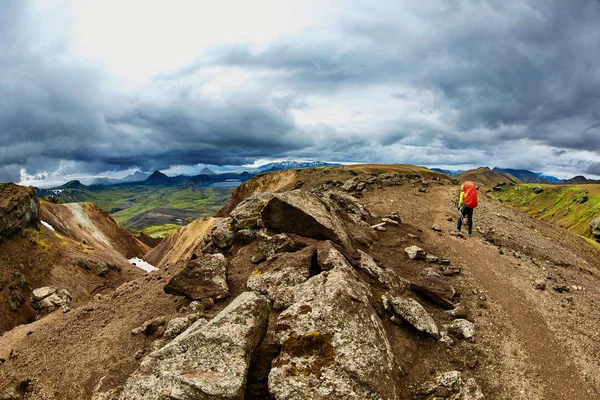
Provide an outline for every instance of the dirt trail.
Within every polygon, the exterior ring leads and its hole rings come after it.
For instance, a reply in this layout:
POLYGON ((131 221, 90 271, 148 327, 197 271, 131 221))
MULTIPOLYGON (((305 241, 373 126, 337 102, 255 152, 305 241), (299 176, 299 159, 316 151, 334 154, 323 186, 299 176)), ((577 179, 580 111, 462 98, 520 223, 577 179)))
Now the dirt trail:
MULTIPOLYGON (((432 246, 464 268, 464 273, 474 281, 474 285, 486 296, 489 303, 497 306, 497 310, 491 309, 493 319, 504 319, 507 326, 513 329, 512 335, 516 343, 509 346, 515 349, 512 353, 503 356, 518 359, 511 361, 528 369, 524 374, 530 382, 523 382, 520 391, 523 399, 588 399, 590 392, 589 385, 580 378, 585 375, 573 361, 572 353, 556 336, 542 313, 540 304, 531 303, 527 291, 533 291, 528 281, 525 285, 514 283, 525 280, 522 275, 515 280, 516 268, 521 267, 521 262, 517 257, 500 254, 496 246, 491 245, 484 240, 481 233, 473 229, 473 237, 464 239, 453 237, 448 234, 455 226, 458 213, 453 206, 454 187, 434 187, 427 195, 427 201, 420 201, 421 212, 412 216, 407 215, 407 222, 423 225, 423 242, 428 246, 432 246), (429 229, 434 224, 444 224, 444 233, 440 234, 429 229), (449 216, 454 216, 453 221, 446 222, 449 216)), ((475 222, 480 211, 487 206, 487 213, 501 206, 492 204, 484 195, 480 195, 480 201, 486 205, 475 210, 475 222)), ((466 226, 463 230, 466 237, 466 226)))

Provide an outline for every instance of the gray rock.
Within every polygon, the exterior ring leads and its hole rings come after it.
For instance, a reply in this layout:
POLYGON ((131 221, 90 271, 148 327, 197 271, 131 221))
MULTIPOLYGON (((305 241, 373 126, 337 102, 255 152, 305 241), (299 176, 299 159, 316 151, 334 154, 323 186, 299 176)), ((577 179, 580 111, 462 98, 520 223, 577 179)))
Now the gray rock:
POLYGON ((189 262, 185 269, 171 279, 164 288, 165 293, 183 296, 193 300, 200 300, 209 298, 216 299, 221 299, 229 295, 229 289, 226 280, 227 261, 223 254, 218 253, 216 254, 206 254, 196 259, 189 262))
POLYGON ((369 215, 368 211, 364 207, 357 199, 350 194, 335 190, 324 193, 324 197, 330 200, 334 203, 338 205, 339 210, 344 212, 348 214, 349 218, 354 222, 364 221, 369 215))
POLYGON ((277 399, 397 399, 396 395, 394 358, 391 346, 379 318, 369 302, 371 294, 368 287, 360 282, 355 272, 347 266, 341 266, 313 277, 306 282, 296 287, 296 302, 280 315, 276 328, 282 351, 273 362, 268 381, 270 393, 277 399))
POLYGON ((350 269, 352 268, 345 257, 339 250, 331 241, 320 241, 316 246, 317 258, 317 262, 320 268, 324 271, 328 271, 333 269, 337 267, 343 268, 350 269))
POLYGON ((271 198, 261 212, 261 217, 265 225, 284 233, 292 233, 307 237, 318 239, 328 239, 347 248, 352 248, 350 240, 345 231, 342 223, 335 213, 330 212, 332 206, 322 199, 311 193, 300 191, 291 191, 293 192, 277 193, 271 198))
POLYGON ((474 379, 472 378, 465 379, 463 375, 460 371, 450 371, 438 375, 434 382, 427 382, 421 389, 420 394, 426 395, 425 400, 436 400, 441 398, 437 393, 444 393, 443 398, 466 400, 482 400, 484 397, 479 387, 474 379))
POLYGON ((353 177, 344 182, 341 188, 346 191, 352 191, 356 190, 357 186, 360 181, 361 180, 357 177, 353 177))
POLYGON ((253 229, 261 227, 260 214, 264 207, 273 196, 273 194, 269 192, 258 192, 253 194, 241 203, 237 205, 235 209, 231 211, 230 216, 233 219, 232 224, 235 228, 236 231, 242 229, 253 229))
POLYGON ((425 332, 437 339, 439 336, 439 331, 435 322, 429 313, 414 299, 395 296, 383 295, 382 300, 385 308, 395 313, 420 331, 425 332))
POLYGON ((265 295, 274 302, 274 309, 281 310, 290 306, 293 301, 293 287, 308 280, 310 276, 311 267, 316 261, 316 252, 314 247, 308 247, 298 252, 282 254, 275 259, 264 263, 260 266, 260 273, 251 275, 248 279, 246 284, 247 288, 265 295))
POLYGON ((442 229, 438 224, 434 224, 431 229, 434 231, 439 232, 443 231, 442 230, 442 229))
POLYGON ((267 260, 272 258, 276 254, 284 252, 294 252, 302 248, 302 245, 297 243, 284 233, 282 233, 271 236, 260 230, 257 235, 258 244, 258 248, 260 252, 267 260))
POLYGON ((70 309, 72 297, 69 291, 65 289, 60 290, 52 286, 37 288, 32 293, 30 299, 30 303, 33 309, 38 310, 40 314, 46 314, 51 312, 58 308, 62 308, 64 311, 70 309))
POLYGON ((595 240, 600 242, 600 217, 595 217, 590 223, 590 227, 592 231, 592 234, 595 239, 595 240))
POLYGON ((229 248, 233 243, 235 239, 235 232, 234 232, 231 224, 232 222, 232 218, 227 218, 213 226, 211 234, 212 241, 218 248, 223 249, 229 248))
POLYGON ((417 246, 414 245, 409 247, 405 248, 405 251, 408 256, 411 260, 414 260, 425 259, 426 255, 426 254, 423 249, 417 246))
POLYGON ((475 325, 471 322, 467 320, 463 319, 456 319, 449 325, 448 329, 449 333, 456 337, 460 339, 464 339, 468 340, 472 339, 475 335, 475 325))
POLYGON ((245 292, 239 296, 214 318, 207 323, 198 321, 168 344, 145 358, 137 371, 128 378, 120 398, 122 400, 142 399, 155 400, 170 398, 182 400, 205 399, 243 399, 249 365, 253 353, 263 339, 267 328, 270 309, 266 298, 253 292, 245 292))

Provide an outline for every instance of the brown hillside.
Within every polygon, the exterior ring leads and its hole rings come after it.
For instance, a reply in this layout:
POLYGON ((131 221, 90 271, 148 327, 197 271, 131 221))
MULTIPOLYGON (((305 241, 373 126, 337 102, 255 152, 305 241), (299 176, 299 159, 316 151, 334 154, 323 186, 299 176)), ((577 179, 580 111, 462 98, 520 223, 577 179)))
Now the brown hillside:
POLYGON ((58 232, 79 242, 85 243, 96 248, 102 248, 119 253, 127 259, 145 254, 150 248, 134 237, 126 230, 120 227, 113 219, 92 203, 77 203, 57 204, 42 202, 41 207, 41 219, 54 227, 58 232))
POLYGON ((502 174, 494 171, 487 167, 481 167, 473 170, 465 171, 455 178, 462 182, 467 181, 471 181, 484 186, 493 186, 497 184, 517 184, 521 182, 515 177, 509 174, 502 174))
MULTIPOLYGON (((92 204, 69 204, 61 205, 36 202, 34 209, 42 211, 35 219, 49 224, 55 231, 45 226, 23 228, 20 234, 0 244, 0 332, 10 329, 16 325, 32 321, 37 312, 32 308, 29 299, 32 291, 38 287, 52 286, 69 291, 73 298, 73 305, 76 306, 90 300, 94 294, 113 288, 144 273, 128 263, 127 258, 146 253, 148 247, 136 240, 126 231, 118 227, 114 220, 92 204)), ((29 187, 19 192, 29 194, 29 187)))
POLYGON ((260 192, 279 192, 301 188, 305 190, 310 190, 331 181, 338 181, 343 182, 358 175, 375 175, 383 174, 419 175, 426 179, 434 178, 447 180, 449 177, 423 167, 403 164, 390 165, 386 164, 358 164, 338 167, 324 167, 276 171, 263 174, 243 183, 234 190, 230 201, 217 213, 217 217, 226 217, 242 201, 253 193, 260 192))
POLYGON ((220 220, 219 218, 200 218, 170 234, 166 237, 154 248, 145 254, 144 259, 153 265, 159 268, 163 268, 168 265, 176 264, 177 262, 189 260, 193 253, 200 250, 205 239, 210 233, 212 226, 220 220))

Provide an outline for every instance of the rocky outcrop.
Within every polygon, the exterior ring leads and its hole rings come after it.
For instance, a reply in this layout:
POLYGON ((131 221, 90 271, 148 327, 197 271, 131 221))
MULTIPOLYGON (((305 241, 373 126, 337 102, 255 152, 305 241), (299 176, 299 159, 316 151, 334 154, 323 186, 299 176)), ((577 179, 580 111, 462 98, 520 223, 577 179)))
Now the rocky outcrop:
POLYGON ((10 183, 0 184, 0 241, 8 239, 12 237, 23 229, 30 226, 38 228, 40 221, 39 200, 33 188, 23 187, 10 183))
POLYGON ((193 300, 212 299, 221 299, 229 295, 229 290, 226 279, 226 273, 227 261, 223 254, 218 253, 216 254, 206 254, 196 259, 190 261, 183 271, 176 275, 165 285, 164 290, 167 294, 181 295, 193 300))
POLYGON ((264 296, 251 292, 245 292, 239 296, 214 318, 206 324, 200 319, 167 345, 152 353, 144 359, 140 367, 127 381, 120 398, 121 400, 162 399, 172 398, 181 400, 204 399, 243 399, 248 370, 253 353, 264 337, 267 328, 269 312, 268 300, 264 296))
POLYGON ((35 289, 31 295, 30 302, 33 309, 38 311, 41 314, 46 314, 51 312, 58 308, 62 308, 65 311, 69 311, 72 297, 69 291, 65 289, 60 290, 55 287, 49 286, 35 289))
MULTIPOLYGON (((397 399, 394 375, 394 359, 391 347, 380 320, 369 301, 371 294, 369 288, 361 282, 349 264, 342 265, 313 277, 303 284, 296 286, 294 304, 280 314, 276 330, 281 348, 279 356, 273 361, 268 383, 271 395, 278 399, 322 398, 339 399, 397 399)), ((336 260, 343 260, 340 253, 336 260)))
POLYGON ((596 241, 600 242, 600 217, 595 217, 590 223, 590 227, 592 231, 593 236, 596 241))

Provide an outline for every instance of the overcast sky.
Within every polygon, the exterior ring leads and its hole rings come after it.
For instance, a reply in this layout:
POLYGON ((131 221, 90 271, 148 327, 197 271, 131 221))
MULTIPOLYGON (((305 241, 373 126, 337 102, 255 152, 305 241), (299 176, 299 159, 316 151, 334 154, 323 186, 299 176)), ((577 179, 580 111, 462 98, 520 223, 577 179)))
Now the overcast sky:
POLYGON ((565 178, 578 174, 600 178, 600 0, 428 1, 286 1, 277 0, 229 1, 154 1, 144 0, 42 1, 4 0, 0 2, 0 181, 31 183, 37 180, 58 181, 89 176, 122 176, 136 170, 198 171, 205 165, 243 165, 274 159, 299 159, 371 163, 405 163, 456 169, 485 165, 541 171, 565 178))

